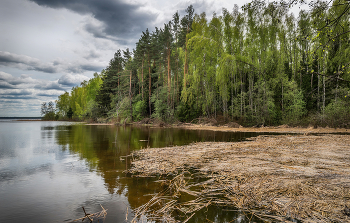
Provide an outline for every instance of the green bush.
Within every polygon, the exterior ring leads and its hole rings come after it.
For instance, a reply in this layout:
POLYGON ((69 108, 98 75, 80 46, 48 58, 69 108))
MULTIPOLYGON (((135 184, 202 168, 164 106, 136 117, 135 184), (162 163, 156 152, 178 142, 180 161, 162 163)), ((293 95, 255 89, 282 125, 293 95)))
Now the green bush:
POLYGON ((332 127, 342 127, 346 126, 350 124, 350 101, 345 97, 343 98, 338 98, 338 100, 332 100, 332 102, 327 105, 324 112, 324 120, 327 124, 328 125, 332 127))
POLYGON ((306 104, 303 98, 303 95, 301 90, 299 90, 295 82, 293 81, 286 84, 284 93, 283 97, 284 99, 284 110, 282 113, 282 118, 284 123, 291 124, 297 124, 305 113, 306 113, 306 104))
POLYGON ((55 112, 49 112, 45 114, 42 118, 42 120, 50 121, 54 120, 58 120, 58 115, 55 114, 55 112))
POLYGON ((180 103, 177 107, 176 111, 176 115, 179 121, 183 122, 187 122, 191 121, 196 118, 200 116, 201 113, 199 109, 196 109, 192 104, 192 106, 187 103, 180 102, 180 103))
POLYGON ((72 119, 74 113, 73 112, 72 108, 70 106, 69 109, 67 113, 67 115, 68 119, 72 119))
POLYGON ((123 122, 130 122, 132 117, 131 117, 130 98, 128 97, 124 97, 122 100, 114 104, 113 108, 109 113, 109 118, 114 119, 117 121, 123 122))
POLYGON ((135 103, 134 102, 133 109, 133 118, 135 121, 139 121, 143 119, 145 117, 147 105, 145 101, 140 100, 135 103))

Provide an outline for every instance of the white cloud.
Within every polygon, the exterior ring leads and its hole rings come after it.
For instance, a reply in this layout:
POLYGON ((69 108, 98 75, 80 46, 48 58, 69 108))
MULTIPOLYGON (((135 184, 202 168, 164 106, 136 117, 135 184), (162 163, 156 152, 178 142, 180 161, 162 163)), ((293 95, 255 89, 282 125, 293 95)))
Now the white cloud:
POLYGON ((58 81, 59 84, 67 86, 74 86, 78 85, 85 80, 89 80, 89 78, 83 75, 77 74, 78 75, 66 74, 62 76, 58 81))
POLYGON ((15 96, 26 96, 31 95, 33 94, 33 90, 27 89, 15 89, 11 90, 9 89, 3 90, 5 89, 0 89, 0 95, 15 96))
POLYGON ((95 72, 100 71, 104 68, 102 63, 94 61, 90 62, 82 58, 80 61, 75 61, 69 62, 59 58, 50 63, 43 62, 38 59, 34 58, 24 55, 19 55, 7 52, 0 51, 0 66, 12 67, 17 68, 23 70, 32 70, 45 73, 57 73, 61 72, 66 73, 64 72, 75 73, 83 73, 87 71, 91 71, 95 72))
MULTIPOLYGON (((40 116, 40 106, 42 102, 55 101, 57 97, 65 92, 70 90, 71 86, 66 86, 59 83, 58 84, 59 80, 49 81, 51 80, 37 79, 33 78, 29 75, 23 74, 19 77, 14 77, 13 75, 0 71, 0 116, 40 116)), ((75 76, 71 74, 67 76, 69 80, 77 82, 81 80, 87 80, 88 78, 83 75, 79 75, 75 76)), ((77 86, 80 82, 76 84, 77 86)))
POLYGON ((53 96, 56 100, 57 98, 57 97, 65 92, 64 90, 58 90, 53 89, 49 90, 43 90, 37 91, 36 95, 38 96, 42 96, 52 98, 53 96))
POLYGON ((44 63, 38 59, 37 58, 33 58, 25 55, 20 55, 8 52, 0 51, 0 65, 3 66, 11 66, 24 70, 34 70, 47 73, 56 73, 57 69, 52 64, 44 63))
POLYGON ((23 74, 19 77, 15 77, 10 74, 0 71, 0 89, 15 89, 19 87, 17 86, 22 84, 24 85, 33 83, 34 81, 30 76, 23 74))

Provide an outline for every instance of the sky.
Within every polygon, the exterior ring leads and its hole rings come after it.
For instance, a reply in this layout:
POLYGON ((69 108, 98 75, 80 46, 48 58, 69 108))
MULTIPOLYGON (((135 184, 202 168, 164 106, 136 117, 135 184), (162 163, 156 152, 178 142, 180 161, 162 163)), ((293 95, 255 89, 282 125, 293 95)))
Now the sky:
POLYGON ((178 1, 168 0, 71 0, 0 0, 0 117, 39 117, 41 103, 57 100, 58 96, 92 77, 95 72, 100 73, 108 64, 117 50, 133 49, 141 34, 147 28, 151 31, 156 27, 163 27, 163 24, 171 20, 174 13, 179 12, 181 17, 185 14, 185 9, 192 3, 196 13, 206 12, 209 19, 214 12, 220 15, 223 7, 231 11, 236 3, 240 7, 251 0, 182 0, 178 1))

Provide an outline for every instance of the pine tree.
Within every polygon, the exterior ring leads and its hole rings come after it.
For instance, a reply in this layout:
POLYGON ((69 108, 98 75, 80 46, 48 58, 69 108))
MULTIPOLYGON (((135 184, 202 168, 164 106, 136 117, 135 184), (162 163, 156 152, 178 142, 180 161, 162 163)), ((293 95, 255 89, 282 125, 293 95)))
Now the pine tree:
POLYGON ((115 93, 116 94, 120 95, 120 79, 119 74, 123 69, 123 59, 121 55, 121 51, 119 50, 114 54, 114 58, 110 60, 109 66, 106 68, 104 73, 103 74, 102 79, 103 83, 100 88, 98 92, 96 97, 96 101, 99 107, 99 112, 102 116, 106 116, 108 112, 111 108, 112 97, 115 93))

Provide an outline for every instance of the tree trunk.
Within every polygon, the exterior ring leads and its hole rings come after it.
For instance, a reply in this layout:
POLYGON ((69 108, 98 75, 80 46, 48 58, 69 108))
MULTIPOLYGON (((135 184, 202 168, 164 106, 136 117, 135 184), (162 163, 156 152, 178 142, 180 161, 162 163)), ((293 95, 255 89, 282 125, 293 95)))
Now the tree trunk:
POLYGON ((242 72, 240 69, 240 73, 241 85, 241 119, 243 116, 243 83, 242 76, 242 72))
POLYGON ((325 55, 323 55, 324 60, 323 61, 323 104, 322 106, 323 110, 323 114, 324 116, 325 104, 325 81, 326 75, 325 77, 326 73, 326 67, 325 69, 326 64, 325 64, 326 62, 325 55))
POLYGON ((142 100, 144 100, 144 72, 143 74, 144 70, 143 72, 144 66, 143 68, 144 64, 144 59, 142 59, 142 68, 141 77, 141 81, 142 95, 142 100))
POLYGON ((319 61, 318 62, 318 79, 317 94, 317 110, 320 111, 320 77, 319 72, 320 68, 319 61))
POLYGON ((131 122, 132 120, 132 113, 133 115, 132 110, 132 92, 131 94, 132 85, 131 80, 132 82, 132 72, 130 69, 130 85, 129 92, 130 104, 130 108, 131 122))
POLYGON ((151 78, 151 69, 150 60, 148 61, 149 69, 149 114, 151 119, 151 113, 152 115, 151 108, 151 83, 152 85, 151 78))
POLYGON ((234 93, 235 79, 233 77, 233 72, 231 69, 231 117, 232 115, 231 119, 233 116, 233 99, 234 95, 233 91, 234 93))
POLYGON ((283 92, 284 94, 283 89, 284 91, 283 86, 283 81, 281 78, 282 92, 282 104, 281 102, 282 106, 282 114, 284 112, 283 99, 283 92))
POLYGON ((338 81, 339 83, 339 76, 340 64, 338 65, 337 74, 337 81, 336 86, 335 99, 335 103, 337 101, 337 97, 339 84, 338 81))
POLYGON ((184 70, 184 88, 186 88, 186 80, 187 66, 187 36, 186 39, 185 51, 185 55, 184 70))
POLYGON ((171 87, 171 82, 170 67, 170 48, 168 45, 169 50, 168 48, 168 107, 170 107, 171 103, 170 93, 171 87))

